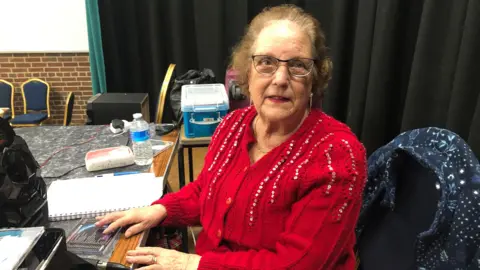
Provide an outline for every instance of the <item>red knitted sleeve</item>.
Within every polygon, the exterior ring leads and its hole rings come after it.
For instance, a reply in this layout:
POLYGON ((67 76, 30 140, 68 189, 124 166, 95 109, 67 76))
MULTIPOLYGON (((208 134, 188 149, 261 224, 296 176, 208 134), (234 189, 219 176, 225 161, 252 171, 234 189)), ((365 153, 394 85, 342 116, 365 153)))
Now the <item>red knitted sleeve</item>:
POLYGON ((152 203, 152 204, 161 204, 167 209, 167 216, 161 223, 162 226, 193 226, 200 225, 200 210, 199 197, 205 181, 203 175, 203 170, 194 182, 187 185, 179 191, 174 193, 169 193, 162 198, 152 203))
POLYGON ((366 157, 364 148, 353 135, 337 132, 330 142, 319 145, 315 160, 300 179, 301 183, 298 192, 298 201, 293 205, 284 230, 278 240, 274 251, 264 249, 222 253, 208 252, 203 255, 198 269, 337 269, 355 269, 355 258, 353 248, 355 241, 355 227, 359 213, 363 189, 366 179, 366 157))
POLYGON ((167 194, 162 198, 153 202, 152 204, 162 204, 167 210, 167 217, 161 222, 162 226, 191 226, 200 225, 200 193, 205 185, 207 170, 212 159, 212 155, 218 147, 217 138, 222 137, 225 132, 235 120, 239 113, 235 111, 226 116, 224 120, 220 123, 212 137, 212 139, 205 158, 205 164, 200 174, 194 182, 187 185, 177 192, 167 194))

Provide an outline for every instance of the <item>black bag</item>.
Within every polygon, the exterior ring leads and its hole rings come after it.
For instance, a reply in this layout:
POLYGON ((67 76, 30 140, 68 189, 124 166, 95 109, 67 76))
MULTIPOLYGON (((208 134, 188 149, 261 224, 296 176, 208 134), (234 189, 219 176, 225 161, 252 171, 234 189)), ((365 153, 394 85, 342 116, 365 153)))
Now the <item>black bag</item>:
POLYGON ((216 83, 215 75, 212 70, 208 69, 204 69, 203 71, 191 70, 180 76, 175 79, 174 84, 169 96, 170 104, 171 108, 173 112, 173 121, 176 125, 180 125, 182 120, 181 101, 181 89, 183 85, 188 84, 205 84, 216 83))
POLYGON ((21 137, 16 135, 13 129, 8 122, 0 117, 0 227, 22 227, 42 225, 47 221, 48 216, 46 185, 43 179, 40 175, 39 165, 33 156, 26 143, 21 137))

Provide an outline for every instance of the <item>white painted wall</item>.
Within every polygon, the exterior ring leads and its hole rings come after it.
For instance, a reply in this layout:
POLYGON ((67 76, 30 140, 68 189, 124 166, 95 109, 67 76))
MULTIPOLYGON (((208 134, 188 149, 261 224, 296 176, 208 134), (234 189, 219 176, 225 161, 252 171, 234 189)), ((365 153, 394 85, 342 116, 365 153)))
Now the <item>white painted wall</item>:
POLYGON ((88 41, 86 17, 85 0, 0 0, 0 53, 11 52, 88 52, 88 41))

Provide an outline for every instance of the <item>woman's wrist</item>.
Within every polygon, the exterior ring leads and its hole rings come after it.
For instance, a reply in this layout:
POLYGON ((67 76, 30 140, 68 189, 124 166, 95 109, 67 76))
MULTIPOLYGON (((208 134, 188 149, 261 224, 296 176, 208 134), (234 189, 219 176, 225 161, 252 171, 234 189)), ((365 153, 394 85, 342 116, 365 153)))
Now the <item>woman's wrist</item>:
POLYGON ((158 218, 158 223, 157 225, 161 223, 167 216, 167 210, 165 206, 161 204, 155 204, 150 206, 153 207, 159 215, 158 218))

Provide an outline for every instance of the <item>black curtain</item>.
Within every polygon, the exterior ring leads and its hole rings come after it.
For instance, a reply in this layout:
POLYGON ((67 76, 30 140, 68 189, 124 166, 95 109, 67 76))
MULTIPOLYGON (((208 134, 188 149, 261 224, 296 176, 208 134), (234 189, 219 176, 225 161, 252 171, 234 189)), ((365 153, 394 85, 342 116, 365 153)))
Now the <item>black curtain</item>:
POLYGON ((177 74, 181 74, 190 69, 212 68, 219 82, 223 82, 232 46, 239 40, 248 22, 265 6, 286 3, 292 3, 302 7, 319 19, 323 26, 334 65, 334 74, 323 103, 324 110, 338 119, 348 124, 366 146, 370 153, 403 131, 420 127, 435 126, 452 130, 465 139, 479 156, 480 148, 480 0, 303 0, 292 1, 222 0, 99 0, 100 13, 108 92, 146 92, 150 94, 152 116, 155 111, 156 98, 169 63, 177 63, 177 74))

